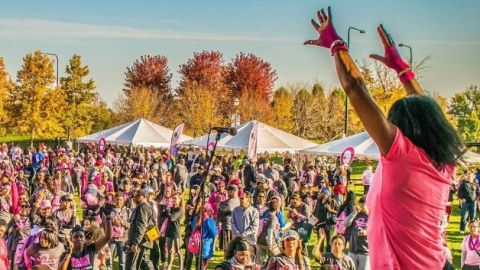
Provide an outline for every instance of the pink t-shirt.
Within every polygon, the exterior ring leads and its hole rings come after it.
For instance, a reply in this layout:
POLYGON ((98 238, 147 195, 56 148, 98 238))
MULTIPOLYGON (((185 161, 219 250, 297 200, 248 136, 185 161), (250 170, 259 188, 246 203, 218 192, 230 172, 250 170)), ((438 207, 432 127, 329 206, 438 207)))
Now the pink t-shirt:
POLYGON ((369 211, 369 225, 367 231, 370 255, 371 269, 442 269, 446 261, 442 239, 440 225, 442 216, 445 212, 453 170, 453 165, 441 172, 437 170, 423 150, 415 145, 397 128, 396 136, 389 152, 386 156, 382 156, 376 171, 373 183, 367 196, 367 204, 369 211))
POLYGON ((463 240, 461 246, 462 254, 461 258, 461 262, 462 268, 464 264, 471 265, 476 265, 480 266, 480 257, 479 253, 480 253, 479 239, 478 235, 476 239, 472 239, 470 235, 467 235, 463 240))

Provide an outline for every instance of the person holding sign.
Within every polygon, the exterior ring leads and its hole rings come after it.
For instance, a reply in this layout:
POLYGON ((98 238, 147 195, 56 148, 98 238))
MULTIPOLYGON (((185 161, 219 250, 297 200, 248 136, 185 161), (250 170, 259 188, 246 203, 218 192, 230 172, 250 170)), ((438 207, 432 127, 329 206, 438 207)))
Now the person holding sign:
POLYGON ((337 72, 342 86, 365 128, 380 150, 381 158, 373 181, 375 185, 371 187, 367 196, 367 206, 370 212, 368 222, 375 225, 367 228, 372 269, 454 269, 447 260, 442 243, 440 221, 445 212, 455 165, 464 152, 464 146, 459 136, 445 117, 440 107, 435 100, 424 94, 411 69, 401 58, 389 33, 380 25, 377 30, 384 48, 384 56, 371 55, 371 57, 396 71, 409 96, 397 100, 391 107, 387 117, 382 112, 369 94, 359 69, 349 53, 346 44, 333 27, 331 11, 328 7, 327 15, 323 9, 317 12, 318 22, 311 20, 311 24, 319 34, 318 40, 307 40, 304 44, 329 48, 335 62, 337 72))

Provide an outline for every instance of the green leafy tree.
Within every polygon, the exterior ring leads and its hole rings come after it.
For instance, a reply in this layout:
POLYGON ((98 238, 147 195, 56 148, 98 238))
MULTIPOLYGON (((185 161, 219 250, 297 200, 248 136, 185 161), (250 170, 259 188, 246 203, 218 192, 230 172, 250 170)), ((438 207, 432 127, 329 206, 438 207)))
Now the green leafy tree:
POLYGON ((456 94, 451 98, 450 104, 449 108, 448 113, 456 118, 457 126, 458 130, 465 141, 472 141, 477 142, 480 137, 480 125, 479 121, 480 117, 480 87, 472 85, 463 91, 456 94))
POLYGON ((14 89, 14 85, 10 78, 5 66, 4 59, 0 56, 0 133, 5 134, 6 130, 5 125, 7 122, 9 117, 8 112, 8 107, 10 100, 8 99, 9 95, 14 89))
POLYGON ((61 115, 64 111, 64 96, 60 90, 51 88, 55 79, 53 63, 45 54, 40 51, 36 51, 26 55, 23 59, 22 67, 17 74, 17 85, 11 93, 9 98, 13 99, 11 110, 11 123, 15 130, 21 133, 30 135, 31 142, 33 145, 33 139, 38 136, 44 138, 59 138, 63 133, 63 129, 59 123, 61 115))
POLYGON ((63 126, 66 132, 67 139, 70 140, 72 136, 77 137, 88 134, 91 131, 91 127, 96 120, 92 117, 91 110, 87 109, 91 107, 95 94, 95 82, 91 79, 86 79, 90 72, 88 66, 82 64, 80 55, 73 55, 69 62, 65 71, 68 76, 60 78, 61 89, 64 91, 66 104, 68 107, 62 121, 63 126))
POLYGON ((280 87, 277 91, 274 92, 273 96, 273 100, 271 104, 272 110, 272 124, 276 127, 285 131, 289 132, 293 129, 292 114, 293 103, 293 98, 288 89, 284 87, 280 87))

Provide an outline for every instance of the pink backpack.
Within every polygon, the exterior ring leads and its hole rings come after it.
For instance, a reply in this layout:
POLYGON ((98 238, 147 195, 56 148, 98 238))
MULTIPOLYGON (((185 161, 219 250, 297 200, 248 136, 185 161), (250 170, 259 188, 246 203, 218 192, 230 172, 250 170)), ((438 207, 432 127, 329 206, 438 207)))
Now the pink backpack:
POLYGON ((194 254, 198 254, 200 249, 201 234, 200 230, 196 229, 191 235, 189 239, 187 249, 190 253, 194 254))

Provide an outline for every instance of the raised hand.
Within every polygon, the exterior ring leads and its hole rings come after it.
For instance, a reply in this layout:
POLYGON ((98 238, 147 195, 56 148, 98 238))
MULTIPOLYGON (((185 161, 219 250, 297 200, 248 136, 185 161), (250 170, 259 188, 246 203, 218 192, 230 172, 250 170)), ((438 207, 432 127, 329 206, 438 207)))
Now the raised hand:
POLYGON ((377 28, 378 33, 381 41, 384 47, 384 57, 376 54, 371 54, 370 57, 381 62, 388 67, 394 69, 398 73, 410 67, 404 62, 399 54, 394 42, 390 35, 385 29, 381 23, 377 28))
MULTIPOLYGON (((381 62, 388 67, 396 71, 400 79, 404 84, 410 81, 415 78, 414 73, 409 66, 401 57, 390 34, 386 30, 381 23, 377 28, 378 33, 381 41, 384 47, 384 57, 376 54, 370 54, 370 58, 374 59, 381 62)), ((420 94, 423 92, 420 87, 416 82, 412 82, 405 86, 409 94, 420 94)))
POLYGON ((337 33, 333 25, 331 11, 330 6, 327 9, 328 17, 325 13, 324 9, 317 11, 317 15, 320 25, 313 19, 311 19, 311 23, 314 29, 318 32, 319 36, 317 40, 308 40, 304 42, 304 45, 316 45, 322 47, 329 48, 333 55, 337 50, 341 48, 346 49, 345 43, 342 39, 337 33))

